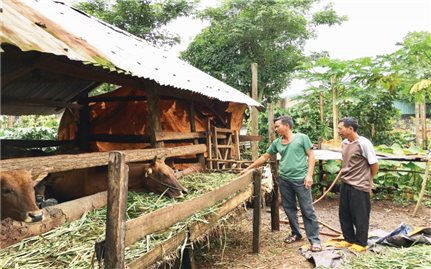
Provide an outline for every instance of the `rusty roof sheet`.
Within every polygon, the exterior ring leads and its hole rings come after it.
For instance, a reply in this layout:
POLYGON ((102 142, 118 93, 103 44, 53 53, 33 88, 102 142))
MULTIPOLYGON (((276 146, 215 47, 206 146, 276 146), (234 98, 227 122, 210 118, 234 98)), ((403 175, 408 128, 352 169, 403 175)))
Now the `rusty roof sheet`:
POLYGON ((144 40, 59 2, 31 0, 22 1, 20 0, 2 1, 2 30, 0 34, 1 42, 15 45, 24 51, 36 51, 65 56, 72 60, 99 65, 112 71, 125 71, 131 75, 156 81, 159 85, 165 85, 201 94, 221 101, 241 103, 253 106, 261 106, 258 102, 230 86, 183 61, 176 57, 168 55, 163 51, 154 47, 144 40))

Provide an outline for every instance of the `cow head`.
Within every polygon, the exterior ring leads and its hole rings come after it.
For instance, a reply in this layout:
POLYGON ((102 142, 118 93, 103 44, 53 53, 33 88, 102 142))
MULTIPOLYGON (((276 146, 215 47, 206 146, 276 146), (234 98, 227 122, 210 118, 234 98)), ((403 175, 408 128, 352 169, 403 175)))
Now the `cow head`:
POLYGON ((43 219, 43 214, 36 204, 35 198, 34 183, 30 173, 26 171, 5 171, 0 173, 1 201, 1 219, 9 217, 15 220, 27 222, 36 222, 43 219))
POLYGON ((174 172, 172 168, 165 164, 164 159, 157 156, 155 157, 150 165, 144 168, 144 177, 145 175, 144 184, 146 189, 155 193, 166 193, 169 197, 178 198, 182 198, 187 193, 187 189, 182 186, 177 179, 174 172))

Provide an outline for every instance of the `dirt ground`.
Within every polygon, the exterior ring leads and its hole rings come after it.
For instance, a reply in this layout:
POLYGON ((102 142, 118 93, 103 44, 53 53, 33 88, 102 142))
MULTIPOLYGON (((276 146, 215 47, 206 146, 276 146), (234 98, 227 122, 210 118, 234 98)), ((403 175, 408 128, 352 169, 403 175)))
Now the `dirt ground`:
MULTIPOLYGON (((271 231, 270 213, 266 212, 269 208, 261 211, 260 248, 260 254, 251 254, 252 246, 252 209, 245 210, 243 217, 230 224, 225 226, 224 231, 220 233, 217 237, 204 245, 198 246, 195 252, 196 268, 220 269, 251 268, 255 269, 268 268, 297 268, 299 269, 314 268, 313 264, 306 260, 300 253, 298 249, 308 242, 305 240, 288 245, 283 242, 289 233, 290 229, 288 224, 280 223, 280 231, 274 232, 271 231)), ((406 207, 396 206, 390 201, 373 201, 372 206, 370 224, 370 231, 377 229, 381 229, 386 231, 390 231, 398 227, 402 222, 414 227, 425 226, 431 227, 431 209, 421 206, 416 217, 411 216, 415 206, 415 204, 406 207)), ((318 220, 340 231, 338 216, 338 200, 336 196, 335 198, 328 200, 323 200, 315 204, 318 220)), ((321 225, 321 232, 326 233, 334 233, 331 231, 321 225)), ((321 241, 324 242, 332 237, 321 234, 321 241)), ((285 217, 284 212, 280 211, 280 218, 282 221, 285 217)), ((305 233, 303 230, 303 235, 305 238, 305 233)))

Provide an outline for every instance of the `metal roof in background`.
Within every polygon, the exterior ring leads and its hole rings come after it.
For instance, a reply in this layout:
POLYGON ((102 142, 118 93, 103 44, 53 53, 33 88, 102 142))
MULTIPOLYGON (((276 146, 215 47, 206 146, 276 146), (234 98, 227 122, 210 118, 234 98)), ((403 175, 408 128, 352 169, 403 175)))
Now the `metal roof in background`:
POLYGON ((2 1, 2 29, 0 36, 2 44, 11 44, 24 51, 35 51, 67 57, 71 60, 87 63, 107 68, 112 72, 127 73, 132 76, 154 80, 160 85, 169 86, 182 90, 186 90, 225 102, 243 103, 252 106, 261 106, 258 102, 230 86, 183 61, 176 57, 169 55, 162 50, 156 48, 144 40, 68 6, 60 2, 54 2, 50 0, 33 0, 19 1, 2 1))

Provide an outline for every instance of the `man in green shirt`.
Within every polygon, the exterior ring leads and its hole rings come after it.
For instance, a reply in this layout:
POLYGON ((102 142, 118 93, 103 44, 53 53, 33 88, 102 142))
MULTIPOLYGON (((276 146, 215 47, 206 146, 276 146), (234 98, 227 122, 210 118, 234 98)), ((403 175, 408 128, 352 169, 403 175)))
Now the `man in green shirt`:
POLYGON ((240 173, 243 174, 252 169, 264 164, 274 154, 280 153, 281 157, 280 164, 280 176, 279 185, 282 198, 282 205, 289 220, 291 230, 291 234, 284 242, 291 243, 302 239, 297 214, 297 200, 300 207, 307 237, 311 245, 311 251, 321 251, 319 235, 319 228, 314 208, 312 202, 311 187, 313 183, 313 173, 315 160, 311 142, 307 135, 300 133, 292 133, 293 122, 290 116, 283 116, 275 119, 275 129, 279 137, 272 142, 266 153, 261 156, 247 168, 240 173))

